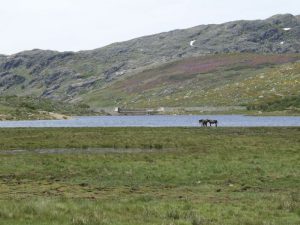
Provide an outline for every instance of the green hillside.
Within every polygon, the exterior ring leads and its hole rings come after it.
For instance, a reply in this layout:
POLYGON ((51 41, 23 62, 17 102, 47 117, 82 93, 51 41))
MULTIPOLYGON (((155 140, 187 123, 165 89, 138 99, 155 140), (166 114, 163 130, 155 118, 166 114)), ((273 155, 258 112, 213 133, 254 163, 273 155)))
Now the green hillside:
POLYGON ((169 63, 159 67, 141 72, 141 73, 126 78, 102 89, 91 92, 86 95, 84 99, 92 105, 99 106, 106 106, 117 105, 125 107, 155 107, 164 106, 175 107, 184 106, 188 107, 197 106, 234 106, 256 104, 272 101, 291 96, 300 95, 300 62, 299 64, 300 55, 269 55, 247 54, 223 54, 200 57, 196 57, 169 63))

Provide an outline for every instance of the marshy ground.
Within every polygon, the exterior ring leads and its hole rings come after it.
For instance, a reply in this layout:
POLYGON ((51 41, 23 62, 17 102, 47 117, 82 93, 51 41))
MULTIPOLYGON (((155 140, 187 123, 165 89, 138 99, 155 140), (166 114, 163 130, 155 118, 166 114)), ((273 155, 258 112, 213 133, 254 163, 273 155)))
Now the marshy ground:
POLYGON ((62 224, 123 224, 185 224, 189 225, 212 224, 300 224, 300 218, 300 153, 300 128, 147 128, 59 128, 15 129, 0 129, 0 224, 20 225, 31 224, 35 225, 62 224))

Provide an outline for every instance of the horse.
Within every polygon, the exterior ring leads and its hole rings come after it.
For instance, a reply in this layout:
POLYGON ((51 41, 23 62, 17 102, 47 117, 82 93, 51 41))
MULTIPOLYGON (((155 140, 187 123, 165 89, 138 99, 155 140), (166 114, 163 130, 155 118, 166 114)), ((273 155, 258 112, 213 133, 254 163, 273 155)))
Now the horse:
POLYGON ((208 122, 210 125, 211 127, 212 123, 213 125, 214 123, 216 128, 218 125, 218 121, 216 120, 208 120, 208 122))
POLYGON ((203 120, 205 119, 201 119, 200 121, 199 119, 199 125, 200 123, 202 127, 207 127, 208 121, 210 120, 207 119, 203 120))
POLYGON ((199 123, 200 123, 202 127, 207 127, 207 126, 209 122, 210 127, 212 124, 215 124, 216 128, 218 124, 218 121, 216 120, 205 119, 201 119, 200 121, 199 119, 199 123))

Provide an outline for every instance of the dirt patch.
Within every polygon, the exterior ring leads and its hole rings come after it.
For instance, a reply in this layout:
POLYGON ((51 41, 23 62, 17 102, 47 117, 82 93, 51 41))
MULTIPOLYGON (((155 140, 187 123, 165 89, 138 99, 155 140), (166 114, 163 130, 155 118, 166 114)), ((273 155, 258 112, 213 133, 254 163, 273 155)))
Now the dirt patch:
POLYGON ((59 120, 67 119, 71 119, 73 117, 62 114, 57 113, 49 112, 49 115, 53 118, 59 120))

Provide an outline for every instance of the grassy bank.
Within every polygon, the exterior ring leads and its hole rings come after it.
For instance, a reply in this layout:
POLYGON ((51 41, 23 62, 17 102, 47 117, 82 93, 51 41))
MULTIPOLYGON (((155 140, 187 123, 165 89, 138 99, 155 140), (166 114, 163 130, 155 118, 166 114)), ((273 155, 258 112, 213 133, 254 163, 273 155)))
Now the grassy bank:
POLYGON ((299 155, 299 144, 300 128, 222 128, 218 129, 186 128, 76 128, 60 129, 0 129, 0 211, 0 223, 7 224, 121 224, 187 224, 191 225, 204 224, 300 224, 300 201, 299 182, 300 176, 299 155), (80 148, 83 152, 72 154, 68 153, 60 154, 36 154, 32 149, 51 149, 80 148), (99 153, 90 149, 105 148, 118 149, 118 153, 99 153), (26 153, 9 152, 15 149, 29 149, 26 153), (84 152, 90 150, 90 155, 84 152), (135 148, 143 151, 136 152, 135 148))
POLYGON ((82 104, 71 104, 64 102, 52 100, 48 99, 29 96, 0 96, 0 120, 29 120, 52 119, 66 119, 70 116, 75 115, 88 115, 95 114, 89 107, 88 105, 82 104))

